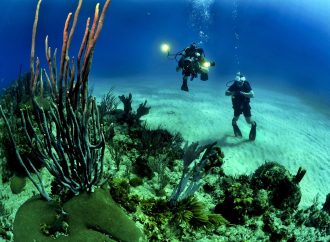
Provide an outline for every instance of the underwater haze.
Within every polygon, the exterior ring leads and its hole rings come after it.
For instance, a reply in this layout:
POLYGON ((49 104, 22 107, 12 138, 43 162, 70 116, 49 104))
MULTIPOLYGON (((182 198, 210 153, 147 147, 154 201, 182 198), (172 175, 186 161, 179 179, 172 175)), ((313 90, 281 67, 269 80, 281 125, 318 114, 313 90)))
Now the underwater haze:
MULTIPOLYGON (((160 43, 165 42, 171 44, 171 52, 179 51, 192 42, 200 43, 204 49, 208 58, 216 61, 216 66, 211 74, 210 82, 225 83, 225 78, 233 76, 235 72, 241 71, 247 75, 250 81, 258 81, 260 85, 272 87, 279 82, 296 90, 324 102, 330 102, 330 70, 329 66, 330 56, 330 24, 326 20, 330 13, 330 5, 328 1, 291 0, 287 1, 265 0, 182 0, 172 1, 150 0, 125 0, 117 1, 113 0, 105 26, 97 45, 93 63, 93 76, 104 77, 144 75, 161 77, 170 75, 174 82, 181 82, 175 72, 175 62, 166 59, 159 50, 160 43)), ((20 63, 23 71, 28 71, 31 29, 36 1, 28 0, 13 0, 0 2, 1 12, 0 31, 2 35, 0 42, 1 54, 0 71, 1 87, 5 86, 12 80, 17 79, 20 63)), ((37 37, 37 54, 43 61, 44 57, 43 40, 48 34, 51 48, 61 48, 62 30, 67 11, 74 11, 76 1, 43 0, 37 37)), ((97 1, 91 0, 84 3, 80 21, 91 15, 89 9, 93 8, 97 1)), ((81 28, 75 38, 82 38, 84 23, 80 23, 81 28)), ((78 46, 73 46, 71 55, 76 54, 78 46)))

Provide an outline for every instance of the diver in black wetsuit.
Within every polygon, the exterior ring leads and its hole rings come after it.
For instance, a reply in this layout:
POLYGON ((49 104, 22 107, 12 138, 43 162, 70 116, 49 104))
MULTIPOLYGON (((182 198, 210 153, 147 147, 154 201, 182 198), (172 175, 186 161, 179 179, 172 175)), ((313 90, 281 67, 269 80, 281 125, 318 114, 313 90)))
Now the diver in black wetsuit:
POLYGON ((176 67, 176 71, 178 71, 182 70, 183 79, 181 89, 183 91, 189 91, 187 83, 188 77, 192 80, 198 76, 198 74, 200 74, 200 78, 203 82, 204 81, 208 80, 208 70, 210 66, 214 66, 216 62, 210 62, 206 61, 204 51, 201 47, 199 47, 194 43, 192 43, 181 52, 180 52, 175 55, 181 55, 181 57, 178 62, 178 66, 176 67))
POLYGON ((232 97, 232 103, 234 111, 234 116, 232 122, 234 133, 236 137, 242 137, 241 132, 237 124, 237 120, 239 119, 240 114, 244 113, 243 114, 247 123, 251 124, 251 128, 249 138, 252 142, 256 137, 256 122, 252 120, 251 115, 250 98, 254 98, 254 93, 249 83, 244 76, 239 73, 237 73, 234 83, 227 89, 225 95, 232 97))

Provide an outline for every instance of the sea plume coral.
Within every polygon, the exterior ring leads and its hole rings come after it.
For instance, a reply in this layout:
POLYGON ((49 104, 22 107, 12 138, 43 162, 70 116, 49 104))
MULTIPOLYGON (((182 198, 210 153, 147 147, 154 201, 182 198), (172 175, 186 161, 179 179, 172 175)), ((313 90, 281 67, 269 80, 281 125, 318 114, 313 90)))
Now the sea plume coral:
MULTIPOLYGON (((94 49, 102 28, 105 16, 110 0, 106 0, 101 12, 98 3, 95 8, 94 18, 90 29, 90 18, 87 19, 85 32, 78 55, 76 64, 73 58, 69 58, 69 50, 83 0, 79 0, 70 31, 69 27, 72 17, 72 13, 68 14, 63 31, 63 40, 59 72, 57 74, 56 57, 56 49, 53 56, 48 45, 48 37, 46 37, 45 44, 46 57, 49 69, 49 74, 44 70, 48 85, 50 96, 47 100, 50 108, 44 109, 39 100, 43 98, 43 81, 39 58, 35 58, 35 39, 41 0, 38 0, 32 32, 32 38, 30 62, 31 81, 30 92, 32 103, 32 114, 27 110, 21 110, 22 127, 25 132, 25 139, 37 157, 54 177, 58 184, 76 194, 82 191, 91 191, 94 186, 100 185, 103 181, 103 160, 105 145, 105 141, 100 122, 98 109, 95 98, 88 96, 88 76, 90 71, 94 49)), ((17 156, 29 177, 40 193, 47 200, 52 200, 44 188, 43 182, 32 162, 28 160, 28 167, 22 159, 3 111, 0 106, 1 115, 4 119, 10 135, 10 139, 17 156), (29 167, 37 174, 37 181, 32 177, 29 167)))

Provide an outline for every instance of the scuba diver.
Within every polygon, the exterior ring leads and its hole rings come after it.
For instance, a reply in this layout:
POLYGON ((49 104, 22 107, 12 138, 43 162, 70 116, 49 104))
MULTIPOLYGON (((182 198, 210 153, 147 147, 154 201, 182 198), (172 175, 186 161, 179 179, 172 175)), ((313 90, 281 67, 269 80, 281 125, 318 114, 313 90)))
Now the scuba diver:
POLYGON ((199 75, 201 80, 204 81, 208 80, 208 71, 211 66, 215 66, 215 62, 208 62, 205 58, 204 50, 196 44, 194 42, 181 51, 173 55, 168 54, 168 56, 174 56, 174 58, 178 63, 176 70, 177 72, 181 70, 183 76, 183 80, 181 88, 182 91, 189 91, 187 81, 189 76, 191 81, 199 75), (178 60, 179 55, 180 59, 178 60))
POLYGON ((249 135, 249 140, 254 141, 256 137, 256 126, 257 126, 256 122, 252 120, 251 115, 250 98, 254 98, 254 93, 249 83, 243 75, 239 71, 236 76, 233 84, 229 86, 225 93, 226 96, 231 96, 232 100, 232 106, 234 110, 234 116, 232 120, 232 124, 235 136, 238 137, 242 137, 242 134, 237 124, 237 120, 238 120, 240 115, 243 114, 247 123, 251 125, 251 129, 249 135))

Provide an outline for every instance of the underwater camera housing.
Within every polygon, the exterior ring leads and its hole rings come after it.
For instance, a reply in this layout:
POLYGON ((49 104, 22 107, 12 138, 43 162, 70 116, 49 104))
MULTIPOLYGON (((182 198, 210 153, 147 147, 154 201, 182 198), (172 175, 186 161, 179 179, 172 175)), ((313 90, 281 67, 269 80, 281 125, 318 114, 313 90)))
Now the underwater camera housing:
POLYGON ((208 74, 209 68, 215 66, 215 62, 214 61, 210 62, 206 61, 202 63, 200 67, 200 80, 203 81, 207 81, 208 79, 208 74))

